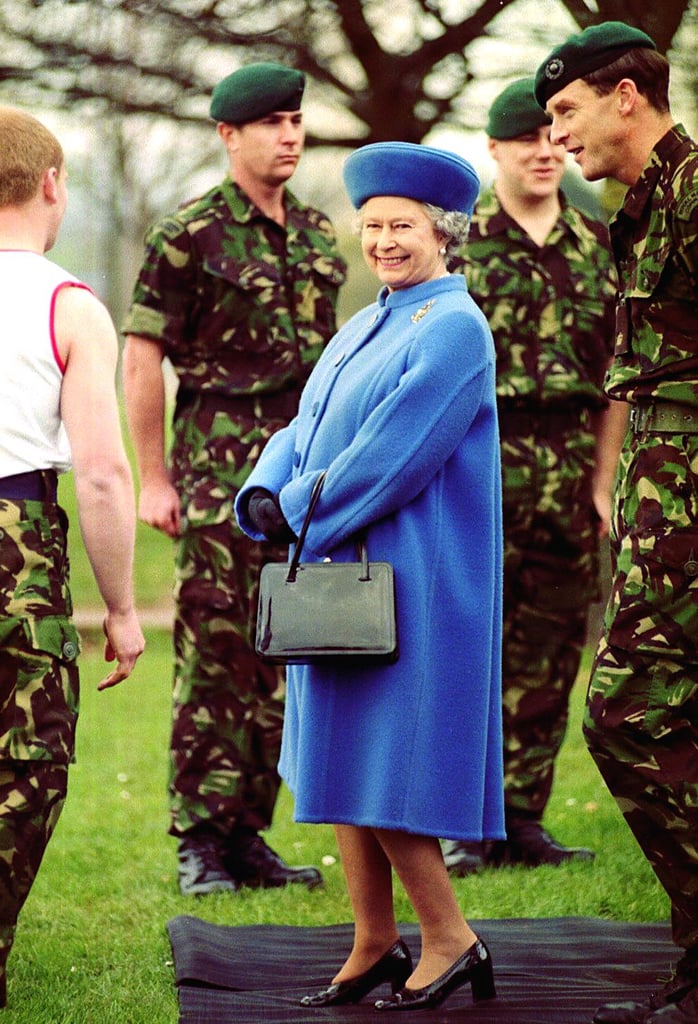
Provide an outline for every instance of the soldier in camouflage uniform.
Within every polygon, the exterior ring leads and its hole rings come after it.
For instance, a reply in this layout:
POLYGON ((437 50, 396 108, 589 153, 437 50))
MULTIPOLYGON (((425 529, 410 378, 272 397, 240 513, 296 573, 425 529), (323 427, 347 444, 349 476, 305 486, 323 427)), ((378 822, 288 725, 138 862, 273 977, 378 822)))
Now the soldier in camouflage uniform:
POLYGON ((140 517, 176 539, 174 715, 171 740, 170 833, 178 838, 180 889, 195 895, 247 885, 318 884, 322 879, 315 867, 289 867, 257 834, 270 825, 279 786, 277 767, 283 715, 283 672, 260 662, 251 647, 261 559, 285 558, 285 549, 252 543, 234 524, 233 501, 268 438, 294 417, 301 388, 335 327, 336 298, 346 273, 331 224, 322 213, 300 203, 285 186, 300 158, 303 140, 301 105, 304 75, 279 64, 246 65, 215 88, 210 109, 229 157, 230 176, 202 197, 188 203, 149 231, 145 258, 126 323, 125 379, 127 408, 141 476, 140 517), (173 365, 178 384, 169 469, 165 461, 163 357, 173 365))
POLYGON ((586 179, 612 177, 629 187, 622 207, 610 222, 611 236, 620 279, 614 362, 605 382, 608 395, 630 403, 630 425, 623 448, 612 522, 613 584, 589 688, 583 729, 590 751, 642 849, 671 900, 673 941, 684 951, 669 982, 643 1002, 606 1004, 595 1013, 596 1024, 687 1024, 698 1020, 698 526, 698 148, 671 116, 668 99, 669 66, 648 35, 612 21, 574 36, 555 50, 537 72, 536 96, 553 116, 553 138, 573 153, 586 179))
POLYGON ((600 387, 612 352, 615 277, 606 227, 570 205, 560 191, 565 155, 563 147, 550 144, 550 120, 535 101, 532 77, 512 82, 491 104, 487 128, 490 152, 498 166, 494 185, 479 197, 463 256, 470 292, 489 320, 497 353, 497 388, 503 482, 504 543, 503 700, 505 791, 507 841, 483 844, 459 841, 444 842, 444 857, 451 873, 465 874, 485 864, 522 863, 532 866, 593 859, 592 850, 563 847, 541 826, 551 790, 555 763, 566 729, 570 692, 578 672, 590 603, 598 596, 598 536, 608 529, 611 483, 622 435, 600 387))
POLYGON ((79 692, 78 668, 79 638, 73 623, 68 581, 67 520, 56 499, 57 474, 73 465, 83 536, 105 605, 106 658, 118 662, 99 687, 111 687, 128 676, 144 646, 133 604, 132 569, 135 505, 131 475, 121 439, 114 381, 118 348, 116 333, 104 307, 86 287, 43 256, 55 240, 66 204, 65 168, 60 144, 44 126, 27 114, 0 107, 0 314, 3 342, 3 371, 0 381, 0 1005, 5 1005, 5 969, 20 914, 65 801, 69 765, 73 760, 79 692))

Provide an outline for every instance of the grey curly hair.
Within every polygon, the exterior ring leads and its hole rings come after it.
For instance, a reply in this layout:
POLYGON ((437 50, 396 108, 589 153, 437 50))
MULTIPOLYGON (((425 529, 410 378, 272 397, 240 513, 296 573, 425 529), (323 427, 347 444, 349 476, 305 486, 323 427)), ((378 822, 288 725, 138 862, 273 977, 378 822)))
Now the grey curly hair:
POLYGON ((423 203, 425 211, 432 221, 435 230, 444 236, 445 258, 447 266, 452 258, 456 256, 459 250, 467 240, 470 224, 470 215, 460 211, 448 211, 428 203, 423 203))

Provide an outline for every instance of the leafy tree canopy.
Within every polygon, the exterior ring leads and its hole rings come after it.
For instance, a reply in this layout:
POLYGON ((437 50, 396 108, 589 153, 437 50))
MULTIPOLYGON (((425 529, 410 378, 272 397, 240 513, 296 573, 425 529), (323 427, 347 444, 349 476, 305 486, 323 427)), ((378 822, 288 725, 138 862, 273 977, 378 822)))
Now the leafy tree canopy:
MULTIPOLYGON (((667 0, 649 5, 645 0, 598 0, 595 12, 581 0, 522 0, 203 0, 4 0, 0 8, 0 94, 5 100, 41 107, 52 106, 121 115, 142 114, 185 124, 205 123, 211 89, 222 76, 250 59, 271 59, 295 65, 309 74, 308 91, 323 111, 310 126, 308 144, 352 145, 385 139, 422 140, 435 125, 466 124, 469 116, 464 97, 476 76, 473 43, 501 38, 502 25, 513 26, 526 7, 538 13, 525 30, 544 51, 561 37, 556 25, 583 27, 606 20, 621 20, 646 30, 666 52, 694 0, 667 0)), ((530 72, 530 51, 510 67, 491 61, 483 73, 499 79, 530 72)))

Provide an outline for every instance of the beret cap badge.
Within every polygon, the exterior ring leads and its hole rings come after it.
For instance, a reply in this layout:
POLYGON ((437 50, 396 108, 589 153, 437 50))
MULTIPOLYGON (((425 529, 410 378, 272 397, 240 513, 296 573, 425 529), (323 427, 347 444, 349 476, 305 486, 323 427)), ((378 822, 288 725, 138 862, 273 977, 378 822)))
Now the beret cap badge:
POLYGON ((545 65, 545 77, 553 81, 559 78, 564 73, 565 67, 564 62, 559 58, 553 58, 545 65))

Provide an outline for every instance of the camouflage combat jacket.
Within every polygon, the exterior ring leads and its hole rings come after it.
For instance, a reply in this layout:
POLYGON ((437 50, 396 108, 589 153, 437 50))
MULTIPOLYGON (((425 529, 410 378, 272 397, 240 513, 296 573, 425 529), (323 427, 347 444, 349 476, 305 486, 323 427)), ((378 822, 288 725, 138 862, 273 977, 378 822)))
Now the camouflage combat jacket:
POLYGON ((698 146, 689 138, 681 125, 676 125, 656 144, 637 183, 627 192, 623 206, 611 221, 610 230, 621 286, 617 310, 615 358, 606 380, 607 394, 636 403, 659 399, 698 405, 698 146))
POLYGON ((545 404, 574 399, 589 407, 605 404, 602 388, 603 376, 612 353, 614 304, 616 293, 615 275, 606 227, 569 205, 561 195, 562 212, 543 246, 538 246, 513 218, 503 209, 493 189, 486 190, 478 200, 463 256, 469 291, 487 318, 494 337, 497 355, 497 391, 499 403, 518 402, 545 404))
POLYGON ((346 265, 337 252, 334 230, 324 214, 302 204, 286 190, 287 225, 284 229, 265 216, 229 177, 201 197, 188 203, 151 229, 146 239, 146 256, 134 290, 133 304, 124 324, 124 331, 161 341, 178 377, 180 388, 190 391, 210 390, 232 395, 279 391, 303 383, 335 329, 336 294, 345 277, 346 265))

